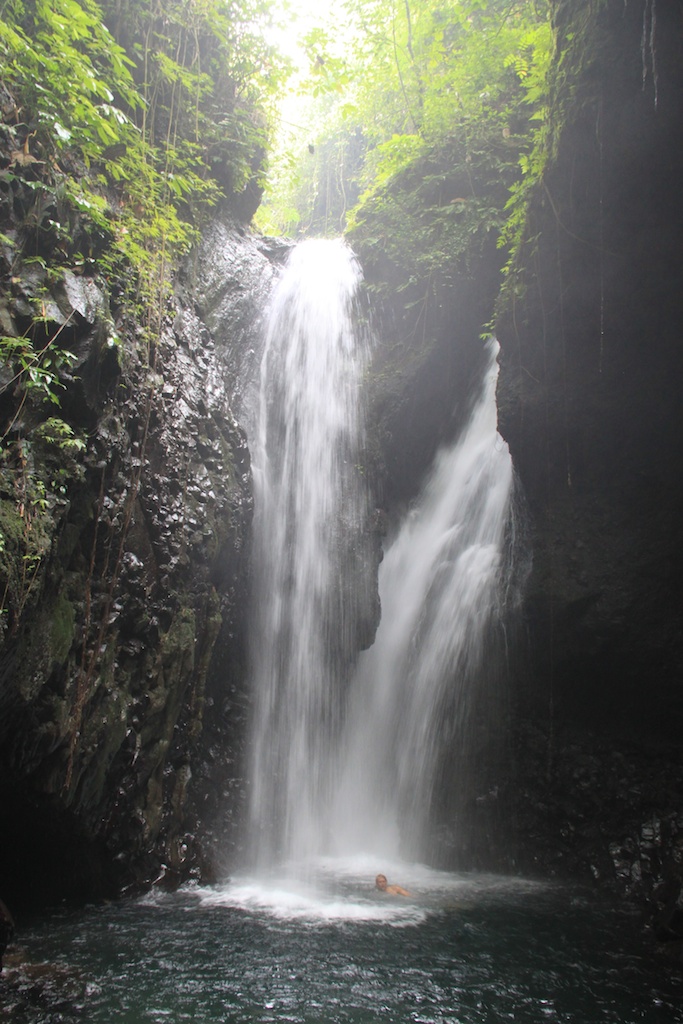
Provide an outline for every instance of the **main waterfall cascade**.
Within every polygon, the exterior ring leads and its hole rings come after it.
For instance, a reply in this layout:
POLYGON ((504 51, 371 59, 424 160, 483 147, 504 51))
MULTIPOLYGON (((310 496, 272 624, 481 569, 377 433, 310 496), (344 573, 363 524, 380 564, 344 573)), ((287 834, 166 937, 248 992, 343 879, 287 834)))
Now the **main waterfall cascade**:
POLYGON ((320 810, 332 800, 331 753, 340 729, 343 697, 340 679, 357 647, 358 621, 368 600, 363 592, 363 565, 369 540, 367 495, 360 465, 364 438, 360 392, 369 353, 365 334, 354 326, 354 307, 361 276, 356 258, 341 241, 306 241, 295 248, 273 293, 262 360, 258 435, 254 455, 255 505, 254 540, 255 573, 251 647, 252 684, 255 698, 250 816, 253 848, 260 863, 321 853, 320 810))
POLYGON ((358 650, 360 606, 367 608, 373 565, 367 481, 362 471, 364 442, 363 381, 369 358, 367 336, 353 321, 361 271, 351 251, 340 241, 306 241, 295 248, 272 296, 262 362, 258 437, 252 442, 255 480, 254 573, 251 650, 251 675, 254 698, 250 815, 251 851, 262 867, 330 855, 368 854, 383 858, 429 858, 425 843, 434 796, 449 750, 459 750, 458 765, 464 764, 472 689, 476 687, 491 630, 500 624, 512 472, 510 455, 496 428, 497 344, 490 341, 485 377, 460 440, 438 455, 423 492, 388 545, 380 571, 381 620, 374 645, 352 664, 358 650))

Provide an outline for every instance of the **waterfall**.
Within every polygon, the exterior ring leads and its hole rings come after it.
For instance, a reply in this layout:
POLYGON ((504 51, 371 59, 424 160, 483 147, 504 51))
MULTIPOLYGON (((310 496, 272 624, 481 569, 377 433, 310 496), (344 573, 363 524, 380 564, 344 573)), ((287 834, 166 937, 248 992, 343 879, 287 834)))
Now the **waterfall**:
POLYGON ((362 472, 364 429, 361 394, 369 353, 363 333, 353 328, 360 269, 343 242, 307 241, 296 246, 272 296, 262 362, 257 437, 253 445, 255 502, 251 659, 254 714, 251 748, 250 823, 252 862, 263 866, 325 854, 374 853, 386 857, 429 858, 428 835, 437 793, 464 785, 473 695, 484 686, 491 636, 500 631, 512 473, 510 456, 496 426, 497 343, 490 341, 486 371, 469 420, 458 441, 438 454, 422 493, 387 547, 380 571, 381 620, 373 646, 357 658, 375 567, 369 549, 369 501, 362 472))
POLYGON ((335 836, 339 850, 375 850, 382 853, 421 858, 430 856, 429 826, 444 760, 458 771, 445 785, 464 788, 463 773, 468 770, 470 711, 483 675, 494 670, 487 663, 492 636, 500 630, 506 572, 506 536, 510 518, 512 466, 509 450, 497 431, 496 385, 498 344, 491 340, 483 384, 461 438, 438 454, 422 493, 391 542, 380 569, 381 620, 374 646, 362 656, 352 687, 348 723, 340 750, 340 778, 333 816, 335 836))
POLYGON ((250 823, 253 853, 260 863, 299 859, 321 851, 321 818, 332 797, 331 753, 340 731, 343 699, 341 677, 357 644, 359 609, 364 600, 362 583, 352 588, 347 581, 361 579, 367 531, 367 501, 360 463, 363 429, 360 387, 369 354, 363 331, 354 330, 354 305, 361 274, 355 257, 341 241, 310 240, 296 246, 271 298, 261 370, 258 432, 254 454, 255 501, 251 671, 255 703, 252 748, 250 823))

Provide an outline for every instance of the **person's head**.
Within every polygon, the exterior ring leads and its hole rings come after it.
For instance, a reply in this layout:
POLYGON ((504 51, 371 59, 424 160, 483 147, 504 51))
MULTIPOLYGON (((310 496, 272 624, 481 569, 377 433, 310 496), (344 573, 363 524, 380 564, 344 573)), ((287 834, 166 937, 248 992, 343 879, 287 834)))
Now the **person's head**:
POLYGON ((385 891, 387 887, 387 878, 383 874, 379 874, 376 876, 375 883, 377 888, 382 891, 385 891))

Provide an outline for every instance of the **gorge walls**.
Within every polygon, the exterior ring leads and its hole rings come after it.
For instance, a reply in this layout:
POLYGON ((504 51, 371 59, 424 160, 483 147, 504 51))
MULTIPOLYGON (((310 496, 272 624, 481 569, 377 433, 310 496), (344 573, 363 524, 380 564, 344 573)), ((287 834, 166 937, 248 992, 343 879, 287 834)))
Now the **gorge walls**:
MULTIPOLYGON (((683 151, 678 131, 683 99, 680 4, 652 5, 655 24, 643 23, 643 4, 611 4, 594 18, 570 100, 567 81, 557 74, 558 146, 530 208, 524 259, 524 297, 511 299, 500 325, 503 367, 499 399, 501 426, 511 442, 534 522, 536 564, 528 600, 546 620, 541 631, 549 640, 545 656, 557 680, 557 701, 569 714, 588 705, 599 727, 630 729, 673 740, 679 735, 681 702, 678 686, 683 638, 675 621, 680 598, 681 426, 675 381, 681 373, 681 198, 679 186, 683 151)), ((562 3, 556 13, 560 39, 578 26, 562 3)))
MULTIPOLYGON (((680 402, 683 245, 683 6, 679 0, 608 0, 581 5, 553 0, 553 17, 559 45, 551 82, 548 157, 542 177, 531 192, 523 243, 495 313, 503 257, 490 226, 465 272, 414 282, 400 265, 382 266, 358 232, 354 238, 373 298, 382 295, 381 335, 368 376, 370 441, 363 468, 373 480, 378 532, 413 500, 437 448, 459 434, 485 354, 479 332, 495 318, 500 345, 499 428, 512 453, 532 557, 508 687, 488 708, 507 720, 514 740, 501 744, 497 727, 481 740, 486 769, 475 811, 482 821, 482 843, 466 850, 472 864, 541 875, 573 875, 650 901, 659 935, 675 934, 680 907, 683 822, 680 816, 683 637, 681 626, 683 488, 680 402)), ((84 449, 34 431, 47 417, 28 402, 16 416, 10 373, 3 378, 0 404, 10 451, 0 468, 1 570, 6 610, 0 657, 0 829, 0 865, 19 902, 114 893, 124 886, 210 874, 235 838, 235 817, 244 801, 242 765, 246 713, 244 629, 253 492, 247 431, 258 377, 259 310, 289 243, 254 239, 218 216, 178 279, 178 288, 148 344, 137 324, 113 315, 101 281, 72 273, 56 282, 35 263, 19 271, 6 224, 3 245, 2 333, 20 335, 33 300, 43 297, 47 324, 62 331, 77 361, 62 373, 62 412, 84 449)), ((504 202, 508 188, 498 181, 491 206, 504 202)), ((459 170, 450 192, 464 196, 459 170)), ((448 184, 454 169, 438 166, 448 184)))
POLYGON ((552 6, 562 59, 554 67, 550 121, 555 125, 552 155, 530 204, 517 285, 509 290, 498 325, 502 366, 499 393, 500 430, 509 442, 526 500, 534 564, 527 590, 525 663, 517 668, 514 699, 518 715, 517 758, 522 780, 517 809, 522 848, 523 866, 574 872, 652 900, 664 936, 680 895, 683 822, 680 815, 683 640, 680 615, 683 598, 680 380, 682 376, 683 164, 683 4, 653 2, 552 6))

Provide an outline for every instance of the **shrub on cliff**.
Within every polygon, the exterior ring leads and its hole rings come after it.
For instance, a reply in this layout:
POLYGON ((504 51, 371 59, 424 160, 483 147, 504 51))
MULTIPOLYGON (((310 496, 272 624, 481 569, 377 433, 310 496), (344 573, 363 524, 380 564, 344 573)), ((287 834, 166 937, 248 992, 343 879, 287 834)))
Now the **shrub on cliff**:
POLYGON ((0 531, 0 605, 17 625, 49 550, 53 514, 84 458, 84 410, 77 380, 86 358, 99 381, 128 360, 148 369, 152 391, 154 350, 178 260, 189 250, 214 206, 221 201, 244 210, 244 194, 262 174, 269 97, 284 69, 259 30, 268 5, 260 0, 4 0, 0 25, 0 498, 3 503, 0 531), (122 322, 136 325, 127 334, 129 351, 121 352, 122 322), (46 423, 50 425, 51 457, 46 460, 46 423), (55 470, 54 453, 62 459, 55 470))

